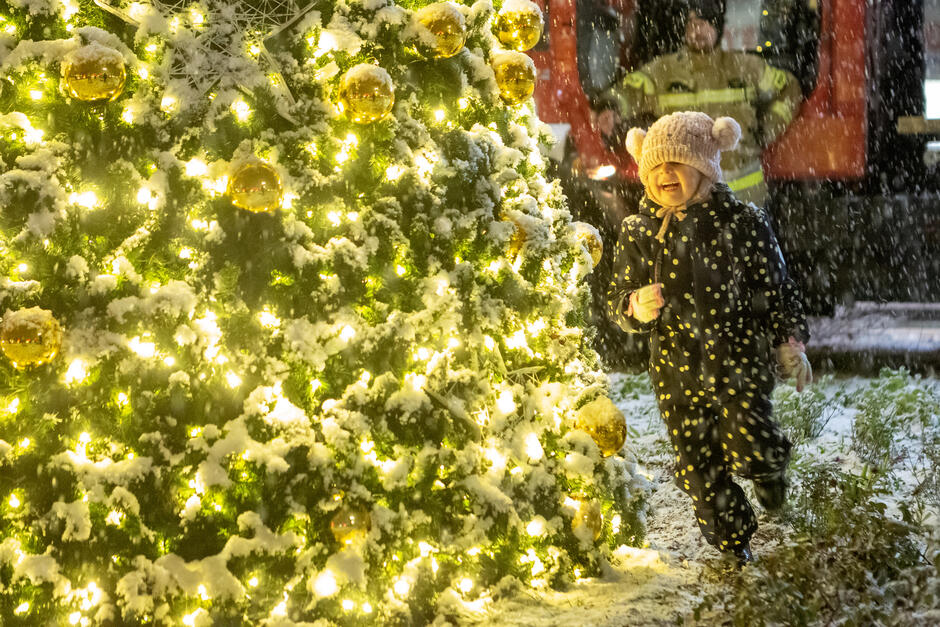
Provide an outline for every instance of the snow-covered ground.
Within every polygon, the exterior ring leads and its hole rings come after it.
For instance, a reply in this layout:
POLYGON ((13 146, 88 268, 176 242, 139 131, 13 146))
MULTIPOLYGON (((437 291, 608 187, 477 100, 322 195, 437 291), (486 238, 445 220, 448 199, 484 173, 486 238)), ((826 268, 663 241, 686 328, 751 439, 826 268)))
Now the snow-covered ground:
MULTIPOLYGON (((480 613, 467 615, 461 625, 539 626, 576 625, 580 627, 597 626, 655 626, 688 623, 697 604, 708 591, 725 584, 729 575, 726 566, 715 551, 705 543, 693 519, 689 499, 671 481, 671 455, 665 430, 657 413, 652 392, 646 377, 616 374, 611 377, 615 399, 627 418, 629 429, 628 444, 636 453, 651 480, 646 548, 621 547, 604 578, 580 580, 565 591, 527 591, 490 603, 480 603, 480 613)), ((847 472, 861 472, 864 465, 850 448, 853 424, 858 410, 834 399, 847 398, 871 386, 875 379, 855 377, 839 379, 826 378, 819 388, 829 400, 824 411, 825 429, 819 436, 796 448, 794 457, 834 462, 847 472)), ((760 529, 751 541, 757 558, 787 536, 789 530, 766 513, 760 513, 760 529)), ((914 486, 914 473, 902 471, 896 474, 898 489, 893 498, 901 499, 914 486)), ((924 383, 940 391, 940 381, 932 378, 924 383)), ((897 504, 888 498, 889 512, 897 504)), ((798 471, 793 471, 793 481, 799 482, 798 471)), ((749 481, 741 483, 750 492, 749 481)), ((940 406, 933 418, 940 418, 940 406)))

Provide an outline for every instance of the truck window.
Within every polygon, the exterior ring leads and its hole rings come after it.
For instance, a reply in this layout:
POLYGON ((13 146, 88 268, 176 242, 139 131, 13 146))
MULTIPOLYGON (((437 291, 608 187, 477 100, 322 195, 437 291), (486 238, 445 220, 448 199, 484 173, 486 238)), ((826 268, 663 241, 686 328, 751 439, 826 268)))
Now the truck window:
POLYGON ((578 68, 583 90, 588 94, 600 93, 613 85, 623 74, 621 55, 626 42, 623 17, 600 0, 581 1, 578 6, 577 32, 578 42, 578 68))
POLYGON ((940 0, 925 0, 924 40, 925 48, 925 117, 929 119, 940 119, 940 0))

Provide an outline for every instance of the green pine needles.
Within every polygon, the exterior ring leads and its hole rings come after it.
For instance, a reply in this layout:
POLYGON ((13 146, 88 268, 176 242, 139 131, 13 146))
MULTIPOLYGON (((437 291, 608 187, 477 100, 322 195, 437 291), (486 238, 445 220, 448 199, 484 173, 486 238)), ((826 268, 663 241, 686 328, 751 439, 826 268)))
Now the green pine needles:
POLYGON ((590 254, 577 240, 558 185, 548 182, 539 146, 547 134, 529 104, 505 106, 488 59, 498 51, 489 0, 462 7, 468 37, 462 51, 447 60, 417 56, 414 7, 385 0, 362 2, 157 2, 9 0, 0 11, 0 305, 7 315, 36 307, 51 313, 64 332, 61 347, 40 332, 0 339, 4 351, 56 350, 51 363, 0 360, 0 624, 164 625, 418 624, 483 606, 496 588, 552 586, 599 572, 614 546, 642 542, 642 484, 628 451, 604 459, 590 436, 573 428, 576 410, 606 391, 607 382, 584 328, 590 254), (372 123, 354 124, 339 107, 338 86, 346 70, 366 62, 384 68, 395 87, 393 112, 372 123), (231 183, 247 164, 267 163, 275 176, 231 183), (71 53, 72 79, 82 85, 63 85, 62 64, 71 53), (257 212, 235 207, 233 194, 246 194, 257 212), (126 76, 112 100, 109 95, 122 59, 126 76), (102 100, 84 102, 68 94, 102 93, 102 100))

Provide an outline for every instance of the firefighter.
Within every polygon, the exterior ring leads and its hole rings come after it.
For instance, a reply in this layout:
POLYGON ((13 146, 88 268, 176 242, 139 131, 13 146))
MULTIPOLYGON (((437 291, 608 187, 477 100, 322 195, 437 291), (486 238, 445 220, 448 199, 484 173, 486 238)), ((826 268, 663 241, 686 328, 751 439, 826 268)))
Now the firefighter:
POLYGON ((734 148, 742 133, 733 118, 713 119, 701 112, 681 112, 662 117, 645 132, 636 127, 627 134, 627 148, 639 166, 639 176, 645 190, 638 213, 624 219, 615 252, 613 276, 607 303, 609 317, 625 331, 650 335, 649 375, 676 456, 675 481, 691 498, 696 520, 707 542, 744 564, 752 558, 749 541, 757 526, 756 516, 741 487, 733 481, 732 474, 753 480, 756 496, 766 510, 779 509, 785 502, 787 485, 785 475, 791 444, 772 418, 771 395, 777 375, 795 379, 799 391, 812 380, 812 370, 803 347, 809 336, 798 288, 788 276, 786 266, 766 215, 757 205, 741 203, 722 181, 721 154, 734 148))
POLYGON ((740 200, 767 207, 767 192, 760 161, 762 149, 772 143, 786 128, 797 113, 802 94, 799 82, 791 73, 771 66, 758 56, 741 51, 723 51, 719 46, 724 24, 724 0, 690 0, 685 32, 685 47, 677 53, 661 56, 625 76, 621 84, 612 88, 598 99, 597 127, 603 135, 611 135, 621 119, 640 126, 646 120, 677 111, 694 110, 705 112, 712 117, 729 116, 739 121, 743 132, 739 151, 723 157, 722 166, 727 184, 740 200))

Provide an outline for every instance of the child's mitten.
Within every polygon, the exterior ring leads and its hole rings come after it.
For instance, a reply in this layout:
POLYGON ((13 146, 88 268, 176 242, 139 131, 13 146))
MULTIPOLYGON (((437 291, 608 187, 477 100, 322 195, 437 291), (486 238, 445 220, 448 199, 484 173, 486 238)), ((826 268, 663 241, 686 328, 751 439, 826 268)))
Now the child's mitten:
POLYGON ((660 314, 660 310, 664 305, 664 301, 661 290, 662 283, 655 283, 636 290, 630 294, 628 313, 642 323, 646 323, 658 318, 660 314))
POLYGON ((812 383, 812 367, 805 353, 805 348, 802 342, 798 342, 791 336, 788 343, 779 345, 777 351, 778 372, 782 378, 794 378, 797 391, 801 392, 804 387, 812 383))

